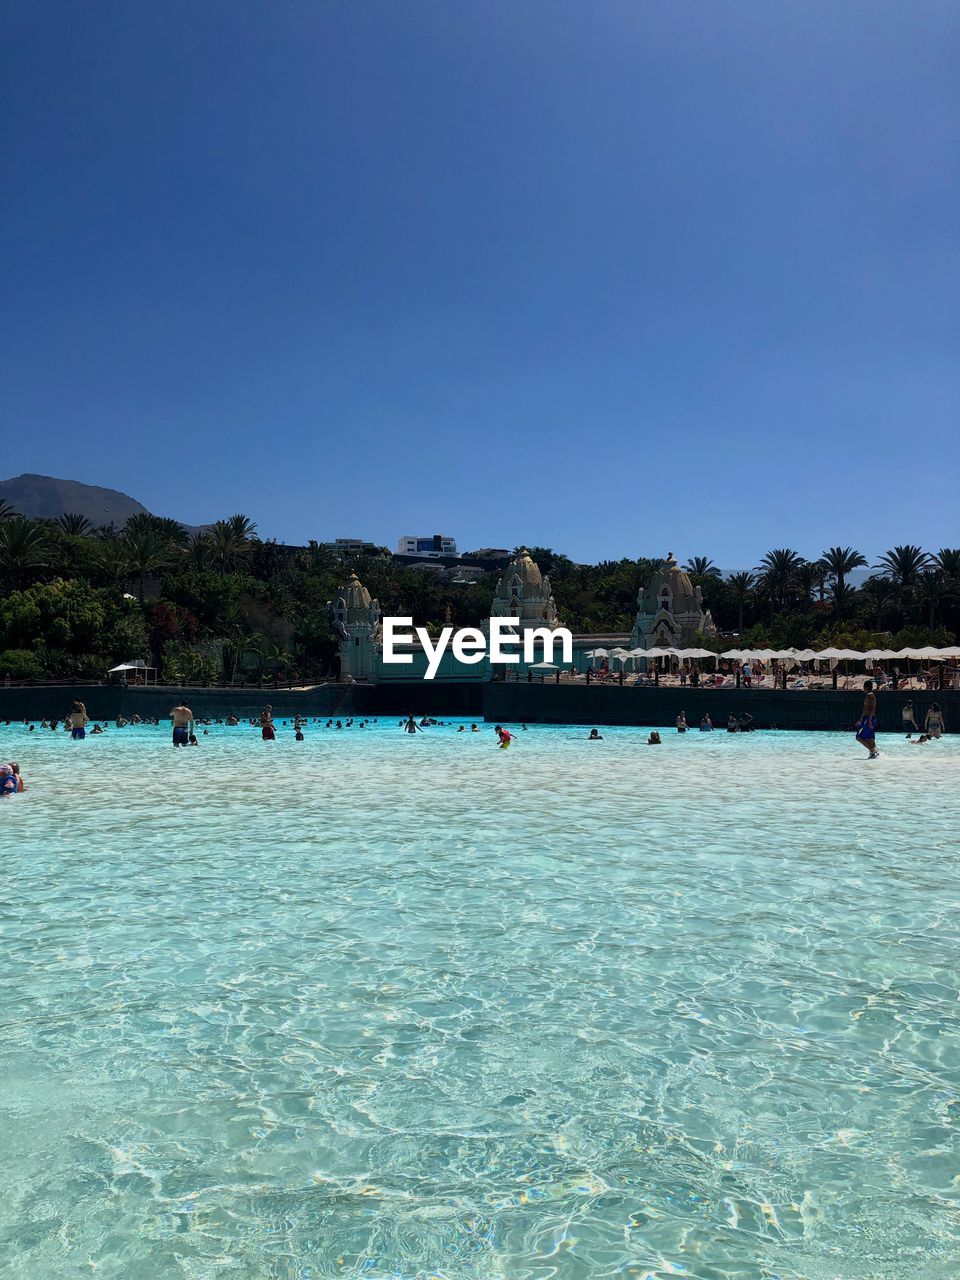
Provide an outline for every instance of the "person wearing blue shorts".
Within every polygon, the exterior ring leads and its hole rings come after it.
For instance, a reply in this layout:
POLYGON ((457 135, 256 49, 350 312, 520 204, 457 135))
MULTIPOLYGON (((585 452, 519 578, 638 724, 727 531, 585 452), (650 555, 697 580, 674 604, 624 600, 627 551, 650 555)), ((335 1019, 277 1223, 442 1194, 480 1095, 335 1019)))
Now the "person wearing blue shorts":
POLYGON ((876 748, 876 727, 877 723, 876 706, 876 695, 873 689, 873 683, 871 679, 864 682, 865 699, 862 714, 856 726, 856 739, 868 750, 869 758, 876 758, 879 753, 876 748))
POLYGON ((73 701, 72 709, 67 719, 73 740, 84 740, 86 735, 86 727, 89 722, 85 704, 81 701, 73 701))
POLYGON ((187 746, 194 731, 194 715, 191 709, 183 701, 169 712, 173 725, 173 745, 178 746, 187 746))

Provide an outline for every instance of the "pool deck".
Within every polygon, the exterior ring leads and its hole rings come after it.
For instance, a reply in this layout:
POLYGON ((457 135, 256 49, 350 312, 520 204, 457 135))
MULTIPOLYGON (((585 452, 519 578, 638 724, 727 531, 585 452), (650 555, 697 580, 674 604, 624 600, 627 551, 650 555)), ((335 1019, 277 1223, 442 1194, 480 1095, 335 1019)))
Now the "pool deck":
MULTIPOLYGON (((752 714, 756 727, 804 730, 840 730, 849 728, 862 711, 863 691, 807 690, 803 691, 625 687, 571 684, 412 682, 401 684, 323 685, 304 690, 158 687, 138 688, 103 685, 0 687, 0 720, 63 718, 74 698, 85 702, 92 720, 115 720, 119 715, 163 718, 182 697, 199 717, 253 716, 269 702, 277 719, 298 714, 310 716, 393 716, 430 714, 507 723, 560 723, 586 725, 672 726, 681 709, 693 725, 708 711, 717 728, 725 726, 728 715, 752 714)), ((933 701, 941 705, 949 733, 960 730, 960 691, 917 691, 879 694, 878 723, 881 732, 900 731, 902 706, 910 698, 919 725, 933 701)))

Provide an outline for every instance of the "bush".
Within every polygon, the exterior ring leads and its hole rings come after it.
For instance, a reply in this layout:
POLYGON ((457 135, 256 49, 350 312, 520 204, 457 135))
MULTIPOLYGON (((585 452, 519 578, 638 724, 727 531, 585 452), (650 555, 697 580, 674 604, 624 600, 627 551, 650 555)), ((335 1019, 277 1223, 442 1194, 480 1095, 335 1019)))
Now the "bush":
POLYGON ((37 655, 33 651, 22 649, 9 649, 0 652, 0 678, 10 677, 15 680, 40 680, 44 674, 42 665, 37 655))

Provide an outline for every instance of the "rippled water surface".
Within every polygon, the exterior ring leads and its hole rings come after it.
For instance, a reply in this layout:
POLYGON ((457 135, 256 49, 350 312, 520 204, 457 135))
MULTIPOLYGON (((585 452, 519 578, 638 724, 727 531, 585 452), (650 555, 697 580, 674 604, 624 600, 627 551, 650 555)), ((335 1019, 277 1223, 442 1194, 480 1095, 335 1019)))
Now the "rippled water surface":
POLYGON ((122 729, 74 745, 65 735, 0 728, 0 759, 19 758, 31 789, 1 804, 0 1272, 14 1280, 318 1280, 322 1277, 568 1278, 635 1277, 927 1280, 960 1275, 960 1018, 958 1009, 960 741, 917 747, 887 736, 872 763, 848 734, 665 735, 661 748, 645 746, 646 730, 609 729, 592 745, 582 729, 533 727, 503 752, 492 736, 436 727, 412 739, 383 723, 262 743, 253 728, 213 728, 198 750, 173 750, 167 729, 122 729))

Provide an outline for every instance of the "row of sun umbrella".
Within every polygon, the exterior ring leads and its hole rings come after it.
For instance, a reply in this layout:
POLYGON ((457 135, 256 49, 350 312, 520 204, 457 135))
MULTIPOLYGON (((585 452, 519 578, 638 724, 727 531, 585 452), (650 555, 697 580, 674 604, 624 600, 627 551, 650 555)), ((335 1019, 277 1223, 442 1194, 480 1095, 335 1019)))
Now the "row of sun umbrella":
POLYGON ((730 649, 719 654, 702 648, 653 647, 648 649, 599 648, 585 652, 587 658, 611 658, 622 662, 628 659, 669 657, 681 660, 719 657, 741 661, 756 660, 767 661, 776 659, 791 663, 810 661, 828 660, 878 661, 898 659, 930 660, 939 661, 960 657, 960 646, 940 647, 927 646, 920 648, 904 648, 898 651, 879 649, 860 651, 851 649, 831 648, 820 650, 792 648, 782 649, 730 649))

